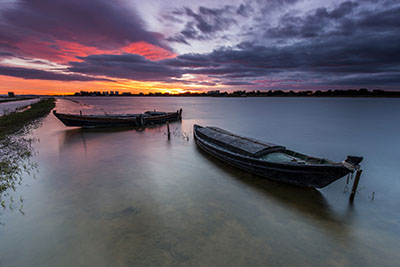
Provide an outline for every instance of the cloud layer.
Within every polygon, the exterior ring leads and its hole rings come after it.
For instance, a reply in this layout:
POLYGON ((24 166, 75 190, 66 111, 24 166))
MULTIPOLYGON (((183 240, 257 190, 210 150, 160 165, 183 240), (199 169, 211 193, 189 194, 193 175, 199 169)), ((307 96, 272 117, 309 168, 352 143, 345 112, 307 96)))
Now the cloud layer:
POLYGON ((115 50, 136 42, 145 42, 161 48, 169 49, 165 42, 162 42, 162 34, 145 30, 145 24, 134 9, 127 5, 125 1, 91 0, 87 1, 73 0, 19 0, 0 7, 0 49, 17 55, 47 58, 52 60, 61 58, 72 49, 78 53, 87 49, 87 53, 115 50))
POLYGON ((0 62, 0 74, 28 79, 37 79, 69 81, 115 80, 121 79, 200 85, 211 87, 258 89, 278 88, 282 89, 372 86, 380 88, 400 88, 400 4, 395 1, 336 1, 328 7, 316 1, 305 9, 304 2, 295 0, 277 1, 247 1, 242 3, 212 7, 200 5, 196 8, 182 6, 160 11, 160 22, 176 26, 167 32, 157 33, 146 29, 145 17, 141 18, 135 10, 123 1, 94 0, 90 1, 66 0, 21 0, 0 8, 0 58, 8 58, 6 66, 0 62), (45 70, 12 65, 12 58, 44 59, 62 63, 64 67, 59 70, 45 70), (196 52, 196 44, 209 44, 215 42, 212 52, 196 52), (180 44, 193 49, 191 53, 179 53, 180 44), (175 52, 170 48, 175 46, 175 52))
POLYGON ((34 69, 30 69, 17 67, 12 67, 0 66, 0 75, 4 75, 21 78, 28 79, 48 80, 65 81, 111 81, 113 80, 103 78, 99 78, 86 76, 78 74, 66 74, 47 71, 34 69))

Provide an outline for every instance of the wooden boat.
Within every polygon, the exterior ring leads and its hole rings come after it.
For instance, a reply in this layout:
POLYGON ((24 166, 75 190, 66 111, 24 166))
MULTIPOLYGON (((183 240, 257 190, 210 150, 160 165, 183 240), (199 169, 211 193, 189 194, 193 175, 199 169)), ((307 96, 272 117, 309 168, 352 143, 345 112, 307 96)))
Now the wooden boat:
POLYGON ((227 163, 246 171, 268 178, 283 182, 307 187, 322 188, 342 177, 357 170, 363 158, 361 157, 348 156, 346 160, 340 163, 334 162, 326 159, 313 157, 289 150, 282 146, 264 142, 249 138, 237 135, 216 127, 203 127, 198 125, 194 125, 194 137, 196 142, 199 147, 210 154, 227 163))
POLYGON ((124 114, 102 115, 82 115, 82 113, 78 114, 70 114, 58 113, 55 109, 53 113, 56 117, 67 126, 82 127, 86 128, 101 127, 131 126, 136 127, 141 127, 156 124, 164 123, 170 121, 174 121, 182 119, 182 108, 178 112, 170 112, 148 111, 142 114, 124 114))

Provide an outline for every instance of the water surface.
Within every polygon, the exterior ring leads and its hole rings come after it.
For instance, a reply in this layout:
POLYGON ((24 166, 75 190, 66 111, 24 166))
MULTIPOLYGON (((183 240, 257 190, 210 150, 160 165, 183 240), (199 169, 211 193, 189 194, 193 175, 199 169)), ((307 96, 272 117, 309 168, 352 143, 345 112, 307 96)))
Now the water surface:
POLYGON ((74 99, 82 104, 63 99, 58 100, 56 109, 61 112, 92 114, 111 113, 135 113, 153 109, 171 111, 183 108, 183 121, 171 123, 172 137, 167 140, 165 124, 140 131, 131 128, 82 130, 78 128, 67 128, 51 114, 43 122, 42 126, 34 131, 33 135, 41 140, 34 145, 37 155, 31 159, 38 163, 36 180, 25 174, 23 184, 12 194, 15 199, 23 198, 23 215, 17 210, 3 209, 0 214, 0 266, 196 266, 212 265, 217 266, 396 266, 400 261, 400 221, 399 206, 400 174, 398 166, 400 146, 398 141, 400 104, 398 99, 292 98, 189 98, 82 97, 74 99), (193 123, 217 126, 239 134, 282 145, 300 152, 341 162, 348 154, 365 156, 362 165, 363 172, 354 204, 349 202, 349 186, 344 178, 321 190, 312 190, 274 182, 240 171, 217 160, 198 149, 193 141, 193 123))
POLYGON ((0 116, 4 116, 3 115, 8 113, 15 112, 17 109, 31 105, 41 100, 39 99, 41 98, 34 98, 36 99, 21 100, 5 102, 0 102, 0 116))

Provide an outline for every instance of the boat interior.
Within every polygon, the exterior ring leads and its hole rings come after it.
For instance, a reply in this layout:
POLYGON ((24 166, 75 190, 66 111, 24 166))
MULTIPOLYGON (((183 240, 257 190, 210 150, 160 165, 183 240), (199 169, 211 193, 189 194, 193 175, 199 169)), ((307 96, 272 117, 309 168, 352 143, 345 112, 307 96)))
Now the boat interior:
POLYGON ((312 157, 286 149, 286 147, 270 143, 268 143, 245 137, 233 134, 217 127, 197 127, 198 131, 202 134, 203 137, 217 145, 229 151, 253 157, 268 162, 288 164, 302 164, 306 165, 325 164, 339 164, 322 158, 312 157))
POLYGON ((264 160, 269 162, 282 163, 289 163, 306 164, 304 165, 311 164, 333 164, 333 162, 329 161, 328 160, 319 158, 311 157, 289 150, 284 149, 281 151, 279 151, 268 153, 260 157, 259 159, 264 160))
POLYGON ((164 115, 168 114, 166 112, 154 111, 147 111, 143 114, 150 116, 157 116, 164 115))

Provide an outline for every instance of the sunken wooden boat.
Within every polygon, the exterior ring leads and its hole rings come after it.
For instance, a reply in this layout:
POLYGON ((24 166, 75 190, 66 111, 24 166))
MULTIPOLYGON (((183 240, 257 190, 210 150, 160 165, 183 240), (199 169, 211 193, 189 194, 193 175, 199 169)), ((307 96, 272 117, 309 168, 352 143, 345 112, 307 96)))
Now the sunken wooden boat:
POLYGON ((229 164, 251 173, 275 180, 291 184, 316 188, 322 188, 348 174, 353 172, 359 168, 359 164, 363 158, 361 157, 348 156, 346 160, 340 163, 321 158, 312 157, 293 151, 287 149, 283 146, 268 143, 237 135, 216 127, 203 127, 198 125, 194 125, 194 137, 197 144, 200 148, 219 159, 229 164))
POLYGON ((101 127, 117 127, 124 126, 141 127, 173 121, 180 120, 182 117, 182 109, 178 110, 180 111, 172 112, 148 111, 142 114, 129 114, 95 115, 82 115, 82 113, 78 114, 70 114, 58 113, 55 109, 53 113, 64 125, 68 126, 88 128, 101 127))

